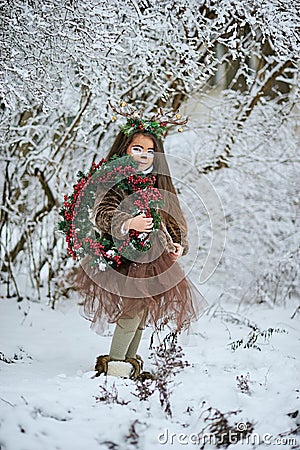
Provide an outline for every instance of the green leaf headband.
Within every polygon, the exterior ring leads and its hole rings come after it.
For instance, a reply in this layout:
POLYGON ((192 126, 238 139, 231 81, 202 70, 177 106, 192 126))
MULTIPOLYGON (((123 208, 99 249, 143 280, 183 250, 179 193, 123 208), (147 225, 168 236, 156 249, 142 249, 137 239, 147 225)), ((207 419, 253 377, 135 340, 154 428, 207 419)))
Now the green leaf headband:
MULTIPOLYGON (((175 125, 183 125, 187 123, 188 119, 179 120, 183 118, 179 112, 175 113, 171 112, 164 113, 162 109, 163 108, 159 108, 158 113, 148 120, 143 118, 143 111, 138 112, 131 108, 125 101, 121 101, 120 106, 122 108, 126 108, 126 112, 123 109, 119 110, 109 102, 110 106, 115 113, 127 118, 126 124, 121 127, 121 129, 125 135, 129 136, 136 131, 139 130, 147 132, 153 134, 156 138, 161 139, 165 135, 168 124, 175 125)), ((113 121, 117 121, 117 116, 115 115, 111 117, 113 121)), ((178 128, 178 132, 183 132, 183 127, 178 128)))

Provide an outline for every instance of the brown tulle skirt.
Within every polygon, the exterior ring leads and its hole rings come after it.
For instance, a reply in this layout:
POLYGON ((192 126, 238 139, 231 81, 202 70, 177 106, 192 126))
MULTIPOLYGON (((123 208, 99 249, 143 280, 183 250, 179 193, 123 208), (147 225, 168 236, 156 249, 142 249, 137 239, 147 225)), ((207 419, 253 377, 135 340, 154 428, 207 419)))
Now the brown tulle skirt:
POLYGON ((75 287, 84 299, 80 312, 83 316, 91 322, 91 327, 97 334, 102 334, 110 323, 115 323, 121 318, 129 318, 146 313, 146 325, 151 325, 159 328, 170 323, 175 326, 176 331, 188 329, 191 322, 197 320, 208 306, 207 302, 190 279, 186 276, 177 262, 173 262, 167 250, 159 249, 156 245, 152 245, 151 249, 143 253, 136 259, 123 264, 117 269, 108 268, 104 271, 90 267, 91 258, 87 257, 82 261, 75 277, 75 287))

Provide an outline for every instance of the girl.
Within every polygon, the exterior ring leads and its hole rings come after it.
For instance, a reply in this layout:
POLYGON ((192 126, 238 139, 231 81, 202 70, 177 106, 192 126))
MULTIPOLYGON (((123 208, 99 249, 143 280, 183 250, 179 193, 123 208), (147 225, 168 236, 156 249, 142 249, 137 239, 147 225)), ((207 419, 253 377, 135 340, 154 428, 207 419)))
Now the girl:
POLYGON ((192 320, 196 320, 207 305, 206 301, 185 276, 177 261, 180 257, 188 252, 187 227, 170 174, 164 151, 161 135, 166 126, 165 122, 153 120, 148 122, 135 114, 133 118, 127 113, 127 121, 116 138, 107 156, 108 162, 113 157, 123 157, 129 155, 137 164, 137 175, 144 177, 155 176, 155 186, 163 196, 163 208, 158 209, 161 219, 160 229, 154 232, 153 216, 142 212, 134 216, 130 214, 131 206, 137 198, 118 185, 105 187, 99 183, 91 219, 101 236, 113 240, 124 240, 132 230, 150 237, 151 241, 150 249, 137 255, 134 259, 128 259, 115 269, 91 273, 88 263, 82 264, 77 281, 80 291, 85 297, 83 305, 83 315, 90 320, 95 331, 101 334, 105 323, 116 323, 110 347, 109 354, 98 356, 95 367, 97 377, 102 373, 135 379, 141 375, 142 361, 137 353, 144 328, 148 325, 158 326, 175 321, 177 331, 187 328, 192 320))

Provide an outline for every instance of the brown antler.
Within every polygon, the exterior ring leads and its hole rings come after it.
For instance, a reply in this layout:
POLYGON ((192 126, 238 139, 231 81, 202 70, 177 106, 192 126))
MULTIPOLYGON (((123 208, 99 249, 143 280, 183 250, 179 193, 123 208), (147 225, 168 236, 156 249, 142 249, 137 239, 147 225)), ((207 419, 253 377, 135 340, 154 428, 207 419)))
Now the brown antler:
POLYGON ((178 112, 174 114, 173 110, 168 112, 163 112, 162 108, 159 108, 159 113, 155 115, 151 118, 151 121, 155 121, 159 120, 160 122, 178 125, 182 125, 187 124, 188 120, 187 118, 182 120, 180 120, 181 116, 178 112), (180 116, 178 119, 177 116, 180 116))
POLYGON ((115 113, 120 115, 124 117, 132 117, 135 111, 126 104, 127 108, 131 111, 127 113, 117 109, 111 102, 109 99, 109 104, 111 108, 115 113))
MULTIPOLYGON (((187 123, 188 119, 184 119, 180 120, 181 116, 178 111, 176 114, 172 111, 166 112, 160 107, 157 114, 151 117, 150 121, 158 121, 162 123, 177 125, 183 125, 187 123)), ((136 111, 126 103, 124 101, 124 104, 129 112, 125 112, 117 108, 109 100, 109 104, 111 108, 115 113, 127 118, 129 117, 132 118, 137 117, 143 119, 144 109, 138 112, 136 111)), ((121 103, 121 109, 122 107, 122 101, 121 103)))
MULTIPOLYGON (((166 119, 166 120, 162 118, 161 121, 166 123, 178 125, 183 125, 187 123, 188 122, 188 118, 181 120, 181 121, 177 119, 178 120, 170 119, 166 119)), ((175 116, 176 118, 176 115, 175 116)))
POLYGON ((158 119, 160 119, 163 115, 163 111, 161 107, 158 110, 158 114, 157 114, 153 116, 152 116, 150 120, 153 121, 158 121, 158 119))

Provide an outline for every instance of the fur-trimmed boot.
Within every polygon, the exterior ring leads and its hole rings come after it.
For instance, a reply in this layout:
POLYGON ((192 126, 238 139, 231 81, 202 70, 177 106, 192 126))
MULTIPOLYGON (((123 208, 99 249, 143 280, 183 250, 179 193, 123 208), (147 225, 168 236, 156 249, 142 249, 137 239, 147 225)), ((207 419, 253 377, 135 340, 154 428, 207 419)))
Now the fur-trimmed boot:
POLYGON ((148 371, 143 371, 144 362, 141 357, 141 356, 137 354, 135 358, 128 358, 124 361, 131 363, 133 367, 133 371, 130 378, 141 381, 149 380, 155 380, 158 378, 155 374, 148 371))
POLYGON ((110 355, 101 355, 97 357, 95 367, 96 372, 95 377, 99 377, 102 373, 105 375, 115 376, 125 378, 129 378, 135 380, 140 375, 142 364, 143 363, 141 359, 132 358, 128 358, 123 361, 111 360, 110 355))
POLYGON ((126 363, 130 363, 132 367, 132 370, 130 378, 134 380, 136 380, 140 374, 143 364, 143 363, 142 359, 137 357, 138 358, 126 358, 125 361, 126 363))
POLYGON ((94 370, 97 372, 95 376, 96 377, 100 376, 103 372, 104 375, 107 375, 108 365, 109 360, 110 362, 110 356, 108 355, 99 355, 96 360, 95 366, 94 370))

